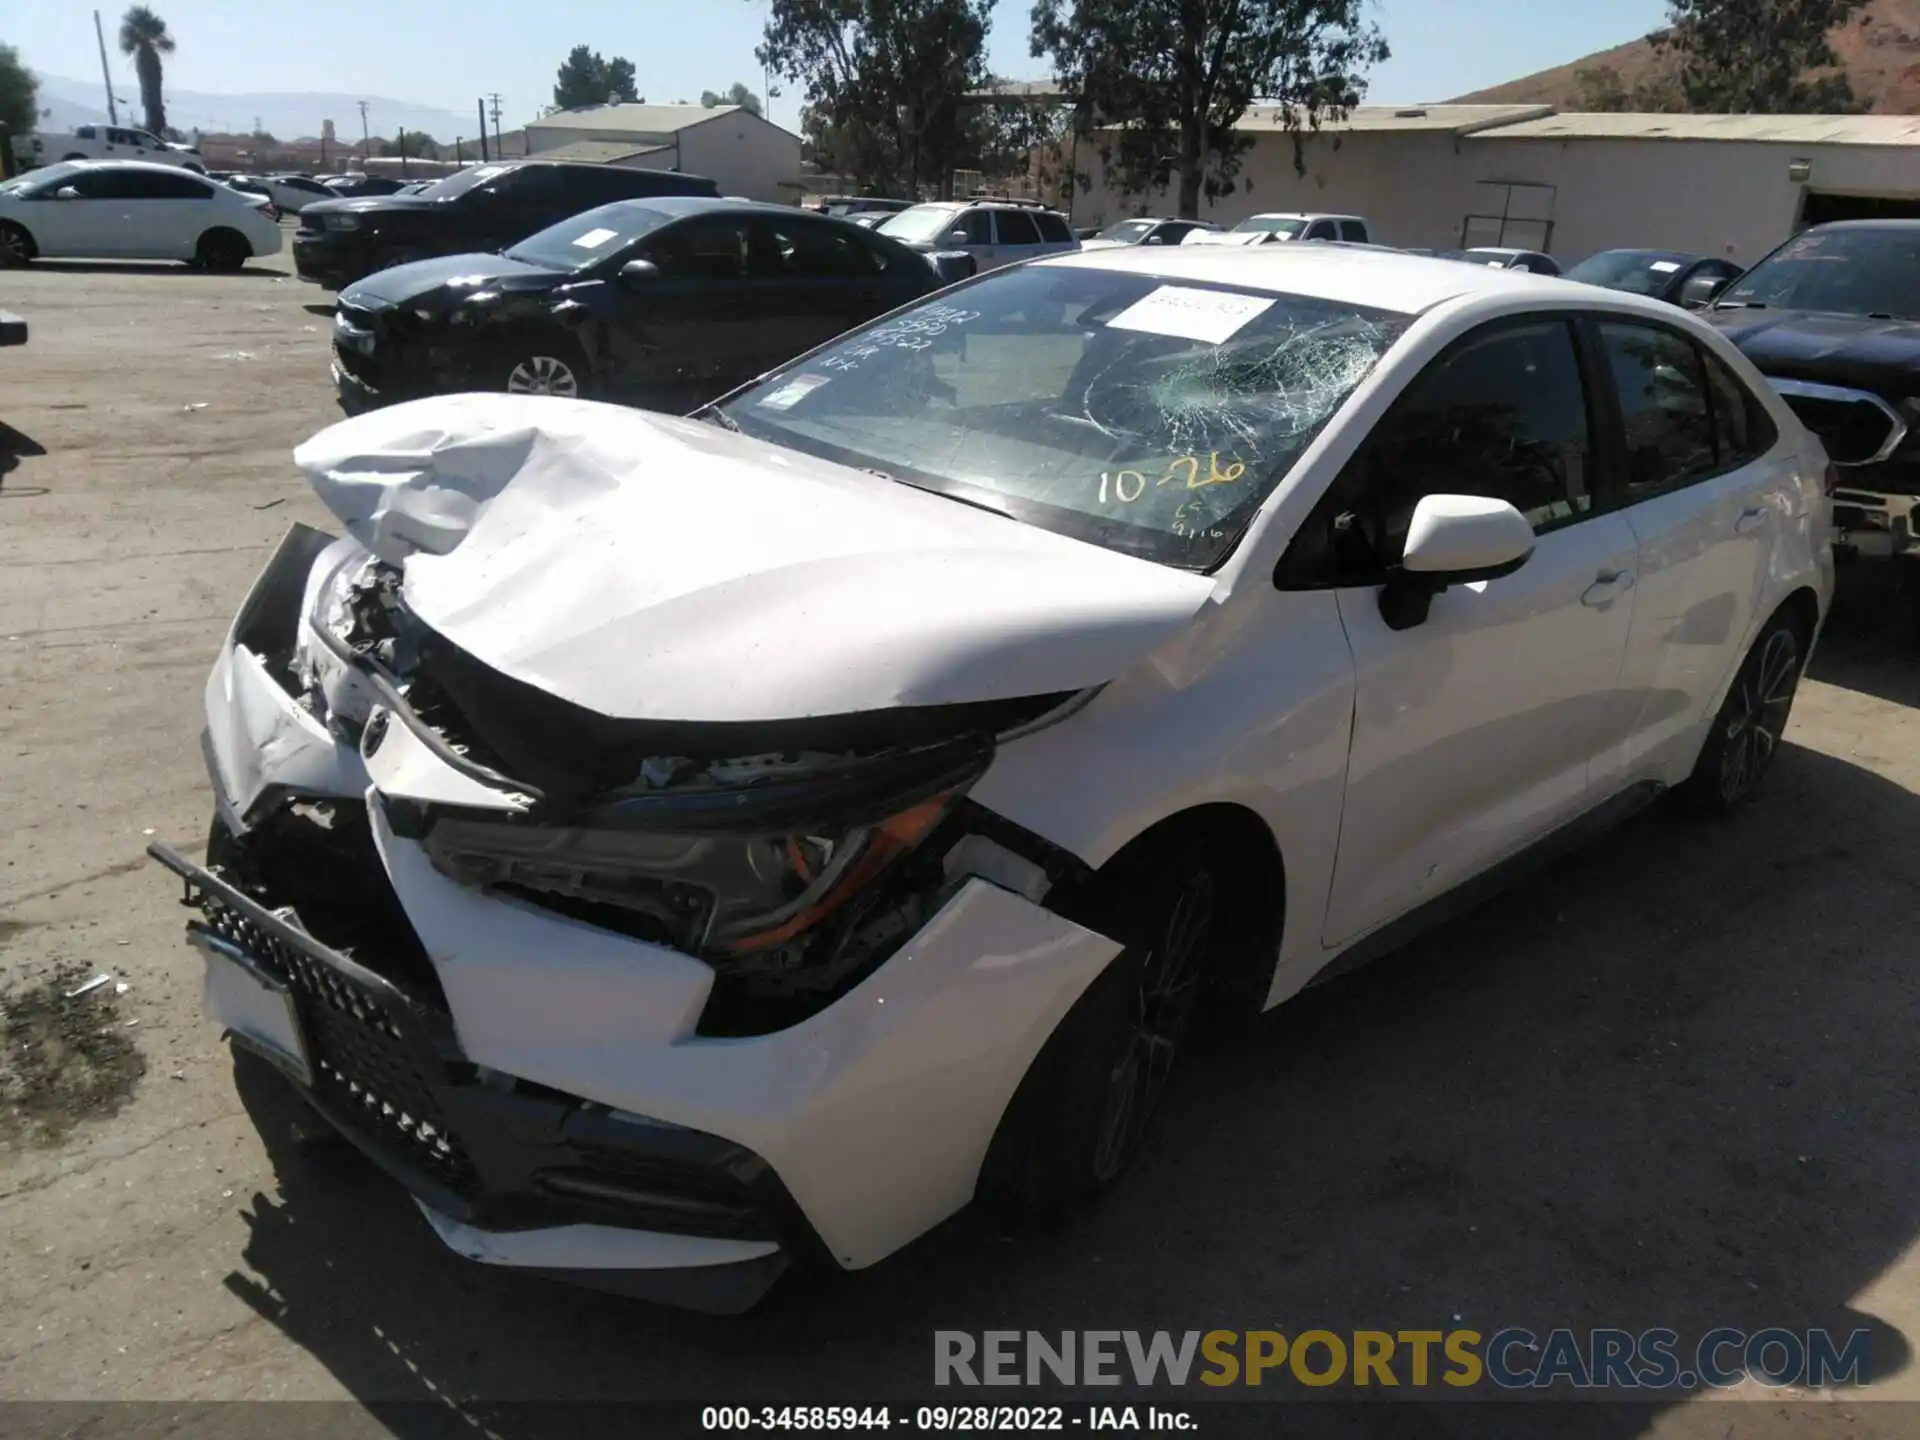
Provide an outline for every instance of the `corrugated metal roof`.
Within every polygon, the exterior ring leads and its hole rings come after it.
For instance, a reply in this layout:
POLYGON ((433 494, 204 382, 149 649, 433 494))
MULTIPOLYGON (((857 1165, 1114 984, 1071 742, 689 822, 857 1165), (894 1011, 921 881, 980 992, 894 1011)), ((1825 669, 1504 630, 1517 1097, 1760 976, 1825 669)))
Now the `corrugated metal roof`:
MULTIPOLYGON (((1366 105, 1354 108, 1344 122, 1325 122, 1323 130, 1364 132, 1387 131, 1434 131, 1465 135, 1496 127, 1504 127, 1553 115, 1553 107, 1547 104, 1465 105, 1435 104, 1398 106, 1366 105)), ((1235 128, 1244 131, 1272 131, 1285 129, 1285 113, 1281 108, 1255 105, 1235 128)))
POLYGON ((1576 139, 1709 140, 1796 144, 1905 145, 1920 143, 1920 117, 1901 115, 1736 115, 1567 112, 1505 125, 1481 135, 1481 139, 1576 139))
POLYGON ((671 151, 673 147, 661 145, 637 145, 629 141, 579 140, 534 152, 531 158, 549 161, 575 161, 607 163, 671 151))
POLYGON ((731 113, 743 107, 728 105, 710 107, 694 104, 661 104, 623 103, 588 107, 554 113, 531 122, 528 128, 537 130, 547 128, 626 132, 643 135, 671 134, 731 113))

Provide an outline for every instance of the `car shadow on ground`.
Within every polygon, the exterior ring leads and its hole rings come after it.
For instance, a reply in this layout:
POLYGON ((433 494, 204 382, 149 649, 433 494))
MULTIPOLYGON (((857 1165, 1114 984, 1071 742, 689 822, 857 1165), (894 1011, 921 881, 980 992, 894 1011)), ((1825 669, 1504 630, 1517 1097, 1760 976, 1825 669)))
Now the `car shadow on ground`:
POLYGON ((18 468, 22 459, 44 457, 47 453, 45 446, 7 423, 0 421, 0 497, 11 496, 17 498, 30 494, 45 494, 45 490, 38 487, 27 488, 7 485, 6 478, 18 468))
MULTIPOLYGON (((400 1191, 350 1152, 275 1153, 279 1194, 254 1196, 244 1263, 225 1283, 321 1362, 404 1435, 453 1418, 510 1440, 549 1429, 555 1401, 834 1402, 929 1396, 935 1329, 1329 1330, 1674 1328, 1686 1347, 1715 1326, 1871 1332, 1870 1379, 1906 1370, 1909 1344, 1854 1301, 1917 1238, 1920 1159, 1911 1132, 1920 1082, 1920 977, 1909 938, 1919 897, 1920 796, 1851 763, 1788 744, 1757 803, 1717 826, 1649 812, 1398 953, 1282 1006, 1245 1038, 1193 1058, 1172 1090, 1144 1159, 1107 1203, 1046 1234, 1006 1238, 965 1214, 869 1273, 788 1279, 756 1313, 730 1320, 676 1313, 474 1266, 444 1250, 400 1191)), ((1255 1418, 1268 1433, 1478 1436, 1500 1428, 1625 1440, 1657 1417, 1645 1405, 1477 1406, 1431 1390, 1358 1405, 1348 1389, 1337 1402, 1208 1410, 1202 1429, 1255 1418)), ((1302 1400, 1314 1395, 1287 1380, 1282 1389, 1162 1392, 1160 1399, 1302 1400)), ((1778 1406, 1717 1410, 1713 1433, 1752 1434, 1778 1406)), ((946 1392, 949 1401, 1067 1399, 1030 1392, 946 1392)), ((1137 1401, 1139 1392, 1082 1391, 1077 1400, 1137 1401)))
POLYGON ((334 315, 336 311, 335 303, 302 303, 301 308, 306 312, 317 316, 330 317, 334 315))

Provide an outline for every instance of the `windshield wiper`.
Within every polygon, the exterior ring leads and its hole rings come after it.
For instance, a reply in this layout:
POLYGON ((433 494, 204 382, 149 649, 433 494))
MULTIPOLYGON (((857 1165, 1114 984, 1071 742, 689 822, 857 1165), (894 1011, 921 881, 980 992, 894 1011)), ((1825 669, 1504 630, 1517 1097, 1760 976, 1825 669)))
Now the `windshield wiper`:
POLYGON ((733 418, 717 407, 708 406, 694 412, 692 418, 715 425, 730 432, 739 433, 741 428, 733 418))
POLYGON ((859 467, 865 472, 916 490, 976 508, 1004 518, 1015 518, 1009 511, 988 503, 930 485, 916 483, 884 470, 872 467, 859 467))
POLYGON ((1731 301, 1716 302, 1711 308, 1718 310, 1732 310, 1749 308, 1756 309, 1763 309, 1768 308, 1766 302, 1735 300, 1731 301))

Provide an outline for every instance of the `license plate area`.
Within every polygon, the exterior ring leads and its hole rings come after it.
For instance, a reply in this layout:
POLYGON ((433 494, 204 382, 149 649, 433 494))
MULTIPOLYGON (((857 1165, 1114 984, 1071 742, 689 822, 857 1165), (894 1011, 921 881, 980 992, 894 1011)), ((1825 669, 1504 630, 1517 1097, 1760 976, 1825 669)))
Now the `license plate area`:
POLYGON ((190 941, 205 959, 205 1008, 233 1040, 265 1058, 303 1086, 313 1087, 313 1070, 297 1006, 287 985, 266 971, 257 960, 228 939, 196 924, 189 929, 190 941))

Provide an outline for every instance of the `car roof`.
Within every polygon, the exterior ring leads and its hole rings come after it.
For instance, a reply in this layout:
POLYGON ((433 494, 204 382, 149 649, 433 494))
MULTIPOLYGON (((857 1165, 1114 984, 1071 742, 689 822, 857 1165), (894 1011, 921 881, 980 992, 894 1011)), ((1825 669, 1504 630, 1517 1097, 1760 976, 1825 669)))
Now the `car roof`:
POLYGON ((1552 277, 1407 254, 1401 251, 1332 244, 1263 246, 1123 247, 1073 252, 1028 263, 1038 266, 1084 268, 1154 276, 1171 281, 1211 282, 1280 294, 1293 294, 1414 315, 1455 298, 1491 292, 1534 291, 1546 304, 1592 288, 1552 277))
MULTIPOLYGON (((81 159, 62 163, 92 169, 122 169, 153 172, 171 175, 187 174, 196 178, 206 178, 180 166, 152 162, 120 159, 81 159)), ((27 171, 22 175, 33 175, 35 171, 27 171)), ((54 167, 47 166, 38 168, 50 169, 54 167)))
POLYGON ((800 210, 793 206, 738 199, 675 194, 671 195, 625 197, 593 208, 597 210, 641 209, 678 218, 691 215, 741 212, 778 214, 784 216, 799 215, 815 222, 839 222, 840 217, 823 216, 800 210))
POLYGON ((1363 218, 1357 215, 1331 212, 1259 212, 1245 219, 1295 219, 1308 221, 1324 219, 1343 220, 1359 220, 1363 218))
POLYGON ((1594 259, 1599 255, 1611 255, 1632 256, 1649 262, 1670 261, 1692 261, 1700 259, 1711 258, 1693 253, 1673 250, 1647 249, 1632 247, 1620 247, 1595 253, 1594 259))

